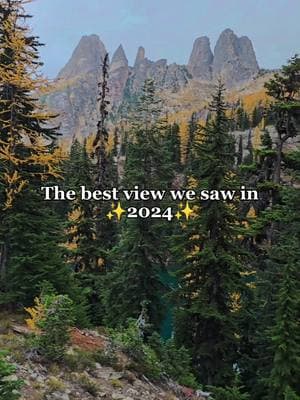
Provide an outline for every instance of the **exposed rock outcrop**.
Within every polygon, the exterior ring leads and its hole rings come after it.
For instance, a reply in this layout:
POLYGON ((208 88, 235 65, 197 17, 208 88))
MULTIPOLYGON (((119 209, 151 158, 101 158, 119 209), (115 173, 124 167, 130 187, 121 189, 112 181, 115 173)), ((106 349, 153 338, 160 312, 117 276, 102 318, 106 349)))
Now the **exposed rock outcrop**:
POLYGON ((58 78, 68 79, 91 72, 97 71, 103 60, 106 53, 105 47, 103 43, 100 39, 98 35, 92 35, 88 36, 83 36, 79 42, 72 55, 68 62, 58 75, 58 78))
POLYGON ((109 70, 109 79, 110 97, 112 102, 115 107, 120 104, 123 98, 124 91, 129 74, 128 61, 123 48, 121 44, 114 54, 112 58, 109 70))
MULTIPOLYGON (((259 70, 251 41, 245 36, 238 38, 232 30, 226 29, 220 36, 215 47, 215 54, 213 55, 208 38, 204 36, 197 39, 194 43, 192 52, 187 66, 174 63, 168 65, 167 60, 163 59, 152 61, 145 56, 145 51, 144 47, 139 47, 133 67, 130 67, 122 45, 116 50, 112 57, 109 69, 109 100, 115 113, 124 100, 136 95, 147 78, 152 78, 160 91, 164 91, 168 97, 189 88, 196 87, 198 83, 202 85, 200 92, 197 92, 197 96, 207 96, 206 85, 213 86, 214 80, 221 76, 227 88, 244 83, 252 79, 259 70)), ((95 132, 97 120, 97 87, 101 74, 101 67, 106 51, 105 46, 97 35, 91 35, 82 37, 65 67, 61 70, 53 88, 43 99, 53 111, 60 113, 61 133, 65 136, 70 137, 74 136, 83 137, 95 132)), ((183 107, 183 103, 176 104, 176 111, 183 107)), ((184 100, 188 102, 188 97, 184 100)))
POLYGON ((192 52, 189 59, 188 65, 188 69, 194 78, 199 78, 205 80, 212 80, 212 72, 213 54, 210 47, 210 42, 208 37, 204 36, 196 39, 194 43, 192 52))
POLYGON ((138 66, 140 63, 141 62, 145 59, 145 50, 141 45, 138 49, 134 65, 134 68, 138 67, 138 66))
POLYGON ((245 82, 252 78, 259 70, 254 50, 250 39, 245 36, 238 38, 231 29, 226 29, 221 34, 217 42, 214 50, 213 71, 213 78, 216 79, 221 77, 227 87, 231 87, 238 83, 245 82))
POLYGON ((158 89, 166 89, 177 90, 186 85, 191 76, 185 66, 181 66, 175 63, 168 65, 166 59, 161 59, 154 62, 145 57, 145 50, 143 47, 139 47, 128 84, 129 93, 135 93, 139 91, 147 78, 153 78, 158 89))

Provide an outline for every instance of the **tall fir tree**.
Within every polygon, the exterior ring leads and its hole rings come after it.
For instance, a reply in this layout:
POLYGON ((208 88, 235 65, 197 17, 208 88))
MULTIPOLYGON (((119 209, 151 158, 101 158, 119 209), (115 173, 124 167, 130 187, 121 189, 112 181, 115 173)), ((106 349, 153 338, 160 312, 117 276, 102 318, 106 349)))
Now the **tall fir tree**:
POLYGON ((63 285, 68 276, 62 261, 56 237, 58 225, 54 221, 56 217, 51 214, 51 210, 43 203, 39 189, 41 185, 45 186, 49 180, 58 179, 58 158, 53 146, 57 133, 55 128, 49 128, 49 124, 54 116, 44 110, 39 104, 35 93, 46 83, 37 76, 40 65, 38 50, 40 44, 37 38, 32 35, 26 21, 29 17, 24 10, 25 0, 7 0, 0 3, 0 86, 0 191, 0 261, 1 291, 12 294, 15 301, 24 302, 37 293, 37 283, 39 279, 47 279, 52 276, 53 284, 63 285), (36 210, 33 219, 30 210, 36 210), (43 233, 39 235, 39 229, 42 225, 43 233), (50 250, 46 251, 48 241, 50 250))
POLYGON ((75 139, 72 144, 70 151, 70 156, 65 164, 64 185, 66 190, 74 190, 77 194, 76 199, 69 204, 68 217, 69 218, 67 240, 70 251, 69 258, 74 270, 78 272, 83 271, 95 271, 98 265, 95 225, 93 215, 93 202, 83 200, 80 195, 79 191, 81 186, 85 186, 86 190, 92 191, 94 186, 93 175, 94 169, 86 149, 86 142, 82 145, 75 139))
MULTIPOLYGON (((108 146, 109 133, 107 127, 107 118, 109 113, 108 108, 110 103, 108 99, 109 87, 108 85, 109 57, 107 52, 102 62, 101 77, 98 84, 99 92, 99 96, 97 100, 98 108, 98 114, 99 118, 97 124, 97 132, 93 143, 95 163, 95 171, 94 186, 96 190, 102 191, 106 189, 110 189, 116 185, 117 175, 113 173, 113 166, 114 160, 113 156, 109 157, 108 146)), ((94 215, 95 219, 96 238, 98 245, 98 261, 106 270, 110 268, 109 253, 115 241, 116 229, 114 222, 108 220, 107 215, 110 210, 110 203, 99 200, 95 205, 94 215)))
MULTIPOLYGON (((162 318, 162 295, 165 290, 161 280, 160 274, 164 266, 167 253, 167 243, 163 235, 165 228, 165 224, 162 220, 135 218, 137 219, 126 219, 122 225, 119 242, 114 250, 113 254, 117 262, 112 272, 107 275, 108 284, 105 295, 106 313, 106 322, 111 326, 125 325, 128 318, 137 318, 142 310, 142 304, 146 304, 150 322, 153 329, 158 329, 162 318)), ((147 189, 159 189, 166 190, 171 184, 174 174, 170 164, 172 158, 165 140, 167 125, 162 119, 161 101, 156 97, 154 84, 152 80, 146 80, 132 121, 132 128, 129 134, 127 149, 127 156, 124 175, 121 185, 125 188, 131 188, 137 185, 140 190, 147 189)), ((130 206, 141 207, 145 206, 151 209, 155 205, 152 200, 138 202, 134 201, 130 202, 130 206)), ((159 205, 163 207, 164 201, 159 205)))
POLYGON ((273 357, 272 367, 270 376, 268 380, 269 394, 269 399, 280 400, 285 400, 287 391, 291 390, 300 395, 300 384, 299 380, 300 372, 300 332, 299 328, 300 314, 300 264, 299 260, 300 250, 300 244, 299 237, 293 237, 289 231, 288 236, 283 236, 280 241, 281 243, 272 250, 271 257, 271 262, 279 264, 274 269, 274 273, 277 273, 277 289, 275 299, 275 312, 274 325, 270 327, 271 353, 273 357))
MULTIPOLYGON (((231 385, 234 375, 234 365, 237 360, 237 333, 235 320, 239 307, 234 305, 243 287, 241 275, 242 268, 241 261, 241 252, 239 247, 237 227, 238 218, 236 206, 227 202, 209 200, 201 201, 198 206, 199 215, 189 220, 183 230, 182 241, 177 250, 184 255, 182 267, 178 274, 179 284, 175 299, 177 303, 175 337, 178 342, 188 348, 193 356, 193 364, 201 383, 211 385, 231 385)), ((234 177, 234 142, 228 131, 228 120, 225 114, 224 89, 220 83, 210 107, 214 116, 202 131, 201 139, 196 143, 194 150, 195 161, 192 175, 197 185, 196 191, 203 189, 212 190, 231 189, 235 188, 234 177)))
MULTIPOLYGON (((295 285, 295 277, 298 273, 297 256, 299 249, 299 235, 294 228, 297 226, 299 209, 295 200, 298 191, 294 188, 286 189, 286 176, 294 176, 297 181, 299 163, 291 161, 294 155, 284 155, 284 145, 288 139, 295 136, 299 130, 299 111, 300 107, 299 78, 299 57, 293 57, 290 62, 265 85, 269 95, 274 98, 267 113, 271 113, 277 133, 274 143, 267 130, 263 133, 261 149, 256 150, 254 162, 252 166, 252 178, 260 192, 260 198, 256 205, 256 217, 249 226, 252 243, 251 249, 254 256, 252 266, 256 273, 254 295, 254 301, 248 309, 252 320, 252 336, 248 342, 247 347, 241 349, 244 360, 245 382, 253 398, 260 399, 265 397, 274 398, 276 391, 278 398, 284 399, 284 385, 287 391, 295 389, 289 376, 289 372, 297 371, 297 366, 291 353, 291 342, 294 347, 293 353, 297 354, 298 342, 297 335, 293 328, 295 321, 299 316, 294 296, 298 289, 295 285), (284 336, 282 327, 290 325, 291 334, 288 338, 284 336), (288 287, 292 288, 288 297, 284 300, 283 294, 288 287)), ((241 341, 248 334, 244 331, 241 341)))

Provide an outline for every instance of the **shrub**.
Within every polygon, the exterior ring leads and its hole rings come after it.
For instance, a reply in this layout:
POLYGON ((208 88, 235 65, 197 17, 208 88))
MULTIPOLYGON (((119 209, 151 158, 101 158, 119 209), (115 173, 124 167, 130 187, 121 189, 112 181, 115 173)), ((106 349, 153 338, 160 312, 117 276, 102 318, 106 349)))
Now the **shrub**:
POLYGON ((115 369, 118 369, 118 359, 116 355, 114 353, 112 349, 110 349, 103 351, 104 350, 99 350, 93 353, 93 356, 94 360, 102 365, 111 367, 115 369))
POLYGON ((163 371, 162 370, 160 362, 154 350, 149 346, 144 343, 142 338, 138 327, 135 320, 131 319, 128 322, 128 326, 120 331, 112 331, 112 337, 116 344, 120 345, 124 352, 125 352, 132 358, 133 362, 132 368, 137 370, 144 374, 153 379, 158 379, 161 375, 163 371))
POLYGON ((20 396, 19 390, 21 387, 23 382, 18 379, 14 380, 11 376, 15 371, 15 367, 7 362, 5 359, 5 353, 0 351, 0 400, 17 400, 20 396))
POLYGON ((177 381, 179 384, 193 388, 197 388, 198 386, 196 379, 191 370, 191 358, 188 351, 183 346, 179 348, 176 345, 173 339, 168 340, 165 342, 163 341, 158 333, 154 333, 149 339, 149 345, 153 348, 161 362, 163 372, 173 379, 177 381))
POLYGON ((94 353, 86 351, 81 350, 77 350, 73 352, 74 353, 64 355, 64 364, 72 371, 84 371, 88 369, 93 369, 95 366, 96 359, 95 361, 94 353))
POLYGON ((73 304, 70 298, 66 295, 59 295, 51 293, 49 294, 42 294, 39 299, 35 299, 35 307, 26 310, 31 314, 36 330, 40 330, 39 331, 36 337, 36 344, 43 355, 52 360, 60 360, 64 355, 64 353, 69 341, 69 328, 73 321, 72 313, 73 309, 73 304))
POLYGON ((216 400, 249 400, 250 398, 249 394, 245 393, 242 393, 239 387, 236 386, 232 388, 226 387, 227 388, 214 387, 210 387, 209 389, 213 394, 213 399, 216 400))
POLYGON ((113 338, 134 361, 132 368, 142 372, 150 378, 157 379, 165 375, 179 382, 180 384, 194 388, 198 387, 197 381, 191 371, 191 359, 187 350, 183 347, 177 348, 174 341, 170 340, 166 342, 163 341, 158 333, 154 333, 145 344, 135 320, 129 320, 128 327, 120 332, 113 332, 113 338))
POLYGON ((50 376, 47 381, 48 389, 49 393, 52 393, 58 391, 63 392, 66 388, 66 386, 64 382, 58 378, 54 376, 50 376))
POLYGON ((78 378, 78 382, 82 388, 84 390, 90 394, 94 397, 96 397, 99 391, 99 387, 95 381, 90 378, 85 374, 80 374, 78 378))

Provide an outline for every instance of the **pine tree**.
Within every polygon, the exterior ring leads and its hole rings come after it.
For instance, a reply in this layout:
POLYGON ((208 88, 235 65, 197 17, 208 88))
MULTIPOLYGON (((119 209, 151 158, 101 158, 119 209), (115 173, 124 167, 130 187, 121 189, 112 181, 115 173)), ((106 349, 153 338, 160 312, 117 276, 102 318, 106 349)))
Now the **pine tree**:
POLYGON ((69 159, 65 166, 65 178, 64 185, 66 190, 72 190, 76 191, 78 195, 74 201, 70 202, 68 215, 69 221, 67 229, 68 233, 68 246, 70 250, 69 255, 69 259, 75 271, 95 271, 98 265, 97 246, 95 240, 96 234, 93 213, 93 202, 82 200, 78 192, 81 186, 84 185, 86 189, 92 191, 94 186, 93 177, 93 167, 86 149, 86 142, 83 146, 75 139, 71 147, 69 159))
MULTIPOLYGON (((105 54, 101 70, 101 78, 98 84, 99 91, 98 104, 98 112, 99 116, 96 135, 93 143, 94 151, 96 174, 95 172, 94 186, 95 190, 100 190, 111 189, 116 184, 115 180, 117 176, 113 172, 113 164, 114 162, 113 157, 109 157, 108 152, 108 139, 109 135, 107 127, 108 108, 110 103, 108 99, 109 88, 108 85, 108 78, 109 60, 108 53, 105 54)), ((108 220, 107 215, 110 210, 110 204, 99 200, 95 206, 94 214, 95 218, 96 239, 98 244, 98 262, 107 270, 110 266, 108 255, 115 241, 116 227, 113 221, 108 220)))
POLYGON ((64 285, 67 274, 62 262, 56 238, 58 224, 54 223, 55 218, 46 204, 42 204, 39 187, 46 184, 49 179, 55 179, 59 177, 58 169, 59 159, 53 145, 57 136, 56 129, 48 127, 54 115, 45 112, 38 102, 35 93, 46 83, 36 76, 41 63, 38 56, 39 40, 31 34, 25 22, 29 16, 24 11, 25 0, 1 1, 0 11, 0 152, 0 259, 1 291, 16 290, 12 298, 24 303, 37 292, 37 280, 51 276, 52 283, 64 285), (45 230, 40 234, 40 226, 45 230), (35 215, 33 219, 31 212, 35 215))
POLYGON ((255 106, 252 112, 251 119, 251 127, 254 128, 260 124, 262 120, 264 115, 263 114, 263 110, 261 106, 259 105, 257 106, 255 106))
POLYGON ((180 172, 182 168, 181 162, 180 141, 180 129, 178 124, 176 123, 172 123, 174 124, 168 126, 166 134, 166 146, 169 146, 169 150, 171 155, 171 163, 173 164, 175 171, 180 172))
MULTIPOLYGON (((297 325, 299 320, 299 267, 298 263, 299 253, 299 194, 297 189, 284 187, 281 191, 282 205, 276 207, 278 225, 276 234, 277 238, 275 243, 263 253, 263 260, 258 265, 255 289, 255 301, 250 312, 256 317, 253 322, 254 332, 252 339, 252 344, 254 351, 252 351, 252 366, 255 373, 251 372, 255 379, 255 385, 248 385, 254 399, 268 398, 285 399, 285 390, 297 390, 297 380, 293 380, 299 373, 299 363, 297 359, 299 352, 299 337, 297 325)), ((249 364, 247 369, 251 370, 249 364)))
POLYGON ((276 73, 272 79, 268 82, 265 85, 268 94, 274 98, 274 102, 270 105, 276 122, 277 137, 276 150, 276 161, 274 171, 274 183, 280 184, 281 178, 281 167, 283 147, 284 143, 290 138, 296 136, 297 132, 297 125, 299 122, 300 96, 300 57, 296 56, 290 59, 288 65, 283 66, 280 73, 276 73))
POLYGON ((294 284, 296 271, 292 272, 293 267, 297 268, 297 254, 299 250, 299 234, 295 228, 299 222, 297 216, 299 212, 297 201, 291 201, 285 193, 295 192, 295 188, 287 192, 282 178, 283 174, 297 177, 297 163, 289 162, 290 157, 283 154, 283 147, 287 139, 295 136, 299 130, 299 117, 298 119, 300 93, 299 78, 299 57, 293 57, 289 63, 265 85, 269 95, 274 98, 268 111, 271 115, 277 131, 277 137, 273 143, 269 134, 266 130, 263 136, 261 149, 257 150, 256 163, 257 186, 260 190, 260 200, 257 205, 257 218, 251 225, 254 246, 252 249, 257 257, 253 267, 256 271, 256 282, 255 299, 252 312, 255 316, 253 323, 256 334, 252 338, 249 352, 245 354, 245 358, 251 354, 251 361, 252 367, 248 365, 248 372, 256 381, 255 386, 248 384, 254 398, 260 399, 264 396, 274 397, 276 391, 279 398, 285 398, 285 392, 293 392, 295 385, 289 377, 289 371, 297 370, 297 363, 294 362, 290 344, 293 343, 293 352, 297 355, 297 335, 292 327, 294 322, 291 313, 297 318, 297 302, 293 301, 294 297, 293 291, 298 291, 294 284), (285 337, 281 328, 290 324, 291 334, 289 338, 285 337), (283 293, 289 285, 292 289, 289 296, 284 300, 283 293), (284 354, 285 362, 281 361, 284 354))
MULTIPOLYGON (((165 224, 162 220, 135 218, 137 219, 126 219, 121 227, 120 240, 113 253, 114 259, 118 261, 112 272, 107 275, 107 287, 105 295, 106 313, 106 322, 111 326, 125 325, 128 318, 138 318, 143 304, 147 303, 149 319, 153 329, 158 328, 162 317, 162 296, 164 288, 159 275, 164 265, 167 252, 167 245, 163 235, 165 224)), ((173 177, 173 171, 169 164, 171 157, 168 149, 165 145, 166 123, 162 121, 162 115, 161 104, 155 93, 153 80, 146 80, 143 89, 133 120, 127 147, 127 156, 124 177, 122 181, 122 186, 128 188, 138 185, 139 189, 161 189, 166 190, 170 187, 173 177)), ((154 204, 150 200, 146 202, 130 202, 130 206, 142 207, 143 205, 151 208, 154 204)), ((163 207, 163 201, 159 207, 163 207)))
POLYGON ((98 286, 105 271, 104 266, 104 261, 99 255, 99 243, 96 236, 95 211, 96 207, 95 202, 91 200, 87 201, 82 199, 79 194, 80 187, 84 185, 86 190, 93 191, 94 187, 95 167, 86 149, 86 141, 82 144, 75 139, 72 144, 70 151, 69 159, 64 163, 64 184, 65 190, 71 189, 77 192, 76 200, 69 203, 66 216, 68 220, 66 231, 66 241, 67 257, 68 263, 74 272, 73 287, 74 295, 72 298, 74 302, 79 302, 81 306, 76 305, 76 314, 82 314, 78 322, 82 326, 87 326, 90 321, 95 324, 101 324, 103 315, 103 307, 99 295, 99 290, 98 286))
POLYGON ((238 108, 236 112, 236 119, 237 129, 244 131, 244 130, 249 129, 250 125, 249 117, 243 106, 243 104, 241 104, 238 108))
POLYGON ((1 296, 0 303, 8 303, 30 305, 35 297, 40 293, 40 289, 42 281, 48 281, 56 288, 58 292, 63 293, 70 289, 70 269, 64 264, 63 253, 61 246, 63 239, 61 222, 58 218, 54 210, 41 197, 34 189, 28 188, 14 201, 13 213, 6 220, 6 226, 7 230, 6 239, 9 244, 9 256, 7 262, 7 278, 5 282, 5 287, 1 288, 6 290, 1 296))
POLYGON ((300 333, 299 329, 300 313, 300 264, 299 260, 300 252, 300 245, 299 238, 292 238, 289 234, 288 237, 283 237, 281 245, 275 247, 272 252, 272 261, 280 265, 280 269, 276 268, 278 276, 278 289, 275 301, 275 325, 270 329, 271 341, 271 348, 274 354, 272 370, 268 381, 269 391, 269 398, 276 400, 284 400, 286 391, 291 388, 296 393, 300 394, 300 385, 299 381, 300 371, 300 333))
MULTIPOLYGON (((193 364, 201 383, 212 385, 229 385, 232 381, 234 374, 233 368, 237 355, 237 344, 235 318, 237 312, 234 306, 234 299, 238 298, 243 285, 240 274, 241 270, 241 255, 238 246, 236 224, 238 220, 236 207, 232 204, 216 201, 199 202, 199 215, 188 221, 183 233, 182 244, 178 246, 179 252, 185 254, 182 267, 178 274, 179 284, 175 299, 177 303, 175 335, 177 342, 188 348, 193 356, 193 364)), ((214 114, 214 118, 209 121, 203 130, 200 141, 196 144, 194 152, 195 158, 193 176, 197 184, 196 190, 204 189, 215 190, 234 188, 234 184, 232 176, 234 167, 234 142, 228 131, 228 120, 225 114, 224 91, 223 87, 220 83, 211 105, 211 110, 214 114)))
POLYGON ((200 129, 196 113, 193 113, 190 120, 189 119, 188 128, 188 139, 186 151, 186 159, 185 161, 187 173, 191 168, 193 160, 193 149, 196 137, 199 132, 199 128, 200 129))
POLYGON ((32 93, 40 89, 43 83, 40 79, 36 78, 37 70, 41 64, 38 59, 38 54, 37 50, 40 45, 36 37, 30 35, 28 27, 20 21, 28 18, 23 8, 24 0, 2 1, 0 8, 0 20, 1 24, 0 37, 0 66, 1 84, 0 89, 1 109, 1 133, 0 152, 1 166, 0 175, 2 186, 5 192, 4 201, 4 208, 10 208, 16 195, 22 190, 33 177, 57 176, 54 165, 53 155, 44 139, 52 140, 57 137, 56 130, 45 126, 54 116, 43 111, 41 107, 37 104, 37 100, 32 93))

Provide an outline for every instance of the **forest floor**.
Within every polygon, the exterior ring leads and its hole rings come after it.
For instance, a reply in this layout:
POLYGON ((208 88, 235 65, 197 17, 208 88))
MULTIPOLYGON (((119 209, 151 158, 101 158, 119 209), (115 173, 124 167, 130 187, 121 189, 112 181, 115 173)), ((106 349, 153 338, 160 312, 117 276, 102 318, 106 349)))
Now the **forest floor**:
POLYGON ((3 312, 0 316, 0 349, 9 351, 7 359, 16 366, 16 372, 9 378, 13 380, 22 379, 24 383, 21 393, 21 400, 104 400, 108 399, 119 400, 168 400, 201 399, 193 390, 183 387, 172 381, 152 382, 145 376, 134 369, 132 359, 119 349, 112 348, 110 339, 101 328, 93 330, 81 330, 74 328, 71 332, 71 343, 62 362, 50 362, 43 359, 38 353, 31 350, 30 342, 32 339, 29 331, 25 324, 23 315, 13 315, 3 312))

